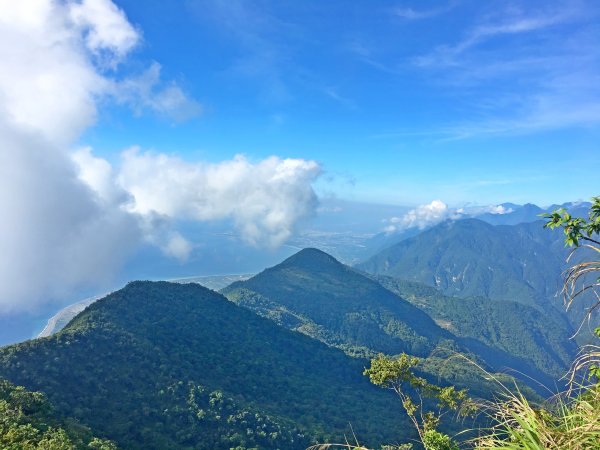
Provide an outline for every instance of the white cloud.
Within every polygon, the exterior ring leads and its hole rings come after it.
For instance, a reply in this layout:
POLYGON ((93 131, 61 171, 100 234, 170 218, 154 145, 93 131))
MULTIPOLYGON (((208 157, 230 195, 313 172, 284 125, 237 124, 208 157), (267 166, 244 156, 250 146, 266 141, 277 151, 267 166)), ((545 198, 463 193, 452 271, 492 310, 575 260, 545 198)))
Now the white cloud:
POLYGON ((188 163, 176 157, 163 154, 143 153, 134 148, 124 153, 117 183, 134 199, 129 206, 131 212, 143 215, 156 214, 171 218, 183 218, 201 221, 232 219, 245 240, 253 245, 265 244, 277 247, 290 237, 297 222, 311 214, 316 207, 316 196, 311 185, 321 171, 317 163, 300 159, 283 159, 271 157, 254 164, 239 154, 232 160, 214 164, 188 163))
POLYGON ((231 218, 247 241, 255 244, 278 245, 290 236, 297 221, 310 214, 315 206, 315 195, 310 185, 320 171, 318 165, 311 161, 271 158, 253 164, 241 157, 218 164, 187 163, 172 156, 126 151, 120 164, 114 165, 96 155, 87 147, 73 151, 72 146, 81 133, 95 123, 99 101, 111 99, 126 103, 139 112, 145 108, 170 117, 184 118, 199 107, 176 84, 160 81, 160 67, 156 62, 141 76, 118 81, 106 72, 107 64, 116 78, 119 64, 140 40, 140 34, 128 21, 124 13, 109 0, 60 1, 56 0, 0 0, 0 143, 0 313, 26 310, 73 293, 77 289, 106 283, 143 240, 156 245, 169 255, 184 260, 195 247, 169 225, 182 218, 203 221, 231 218))
POLYGON ((123 12, 108 0, 86 0, 81 3, 46 0, 0 0, 0 53, 3 68, 0 72, 0 101, 5 107, 5 119, 18 128, 41 133, 47 139, 58 145, 67 145, 79 136, 81 132, 94 123, 97 115, 97 103, 99 99, 113 99, 131 106, 137 114, 146 109, 180 121, 199 113, 199 105, 188 97, 175 82, 160 81, 160 64, 154 63, 141 75, 118 82, 108 77, 102 70, 102 65, 106 63, 113 67, 132 50, 141 36, 127 20, 123 12), (100 58, 100 69, 95 63, 100 58))
POLYGON ((81 44, 82 36, 69 20, 67 8, 61 3, 45 0, 18 1, 0 0, 0 55, 2 63, 0 74, 0 102, 5 108, 4 119, 16 127, 38 133, 54 143, 64 144, 71 141, 84 129, 95 121, 96 115, 95 98, 106 89, 106 80, 94 68, 81 44))
POLYGON ((117 207, 106 207, 77 176, 76 167, 63 150, 32 134, 8 128, 0 123, 0 135, 2 142, 0 153, 0 246, 0 312, 29 309, 40 303, 69 294, 73 288, 88 285, 98 285, 106 282, 139 242, 140 232, 136 218, 117 207))
POLYGON ((165 83, 160 79, 161 65, 154 61, 147 70, 138 76, 129 78, 114 84, 114 95, 117 101, 129 105, 137 115, 141 115, 144 110, 150 110, 176 121, 183 121, 200 114, 202 108, 197 102, 187 96, 178 84, 172 81, 165 83))
POLYGON ((178 260, 183 261, 187 260, 191 254, 192 248, 192 244, 188 241, 180 234, 174 231, 169 237, 165 244, 161 246, 161 249, 168 255, 178 259, 178 260))
POLYGON ((482 206, 467 206, 456 209, 455 212, 458 215, 468 217, 476 217, 484 214, 501 215, 508 214, 513 212, 513 208, 507 208, 502 205, 486 205, 482 206))
POLYGON ((453 212, 445 203, 440 200, 433 200, 431 203, 419 206, 409 211, 401 217, 393 217, 388 220, 390 224, 385 229, 386 233, 391 233, 413 228, 423 229, 445 220, 451 216, 453 212))
MULTIPOLYGON (((97 164, 95 170, 78 176, 78 169, 68 150, 68 145, 96 120, 96 102, 106 91, 109 81, 95 66, 86 43, 86 33, 101 29, 99 22, 116 15, 122 18, 122 13, 114 6, 100 15, 88 17, 85 28, 73 22, 69 8, 76 4, 45 0, 0 1, 0 121, 0 249, 0 311, 29 309, 40 303, 65 295, 75 287, 106 281, 141 238, 137 219, 118 206, 119 197, 102 200, 84 181, 98 184, 107 168, 97 164)), ((117 48, 105 39, 94 39, 95 49, 105 51, 108 57, 118 50, 120 55, 126 54, 127 48, 117 48)), ((122 20, 110 29, 112 34, 127 23, 122 20)))
POLYGON ((93 156, 91 147, 86 147, 73 152, 71 156, 77 168, 77 177, 90 188, 93 190, 99 200, 108 205, 114 205, 123 204, 128 201, 128 197, 125 191, 118 187, 115 181, 114 171, 111 165, 106 160, 93 156))
POLYGON ((488 213, 498 215, 510 213, 514 211, 501 205, 471 206, 456 208, 452 208, 440 200, 433 200, 431 203, 418 206, 399 217, 393 217, 386 220, 387 224, 383 230, 389 234, 400 232, 413 228, 417 228, 421 230, 428 228, 448 219, 455 220, 460 218, 473 217, 488 213))
POLYGON ((506 208, 505 206, 501 205, 494 205, 496 206, 491 206, 488 211, 491 214, 497 215, 501 215, 508 214, 513 212, 513 208, 506 208))
POLYGON ((85 36, 85 43, 88 49, 97 57, 102 58, 103 62, 113 67, 132 49, 137 45, 140 39, 140 34, 129 22, 123 11, 109 0, 84 0, 80 3, 68 3, 69 15, 74 24, 82 30, 85 36))

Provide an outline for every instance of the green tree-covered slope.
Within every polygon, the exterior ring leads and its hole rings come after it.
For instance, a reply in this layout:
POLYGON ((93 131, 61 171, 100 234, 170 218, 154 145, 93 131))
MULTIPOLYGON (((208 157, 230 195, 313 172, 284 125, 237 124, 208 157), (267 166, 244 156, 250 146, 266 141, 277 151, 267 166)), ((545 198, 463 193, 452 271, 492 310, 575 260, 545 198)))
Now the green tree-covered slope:
POLYGON ((454 339, 452 334, 438 326, 428 315, 383 287, 378 283, 339 262, 331 256, 319 250, 309 248, 300 251, 283 262, 258 274, 248 280, 234 283, 221 291, 231 300, 272 319, 280 324, 351 352, 383 352, 389 354, 407 353, 425 357, 441 342, 454 339))
POLYGON ((45 392, 60 414, 72 417, 126 449, 228 449, 233 448, 300 449, 317 440, 341 440, 344 433, 350 433, 349 422, 362 441, 373 445, 407 438, 408 433, 394 397, 371 386, 361 374, 366 364, 299 333, 291 332, 228 301, 219 294, 194 284, 182 285, 163 282, 134 282, 90 306, 57 335, 0 348, 0 376, 31 389, 45 392))
MULTIPOLYGON (((548 302, 558 291, 561 272, 565 265, 566 252, 560 235, 544 230, 541 222, 526 223, 510 226, 494 226, 476 219, 445 222, 416 236, 401 242, 382 251, 357 267, 366 272, 420 282, 435 287, 446 295, 481 296, 493 299, 513 301, 529 305, 548 307, 548 302)), ((555 301, 555 307, 561 309, 562 305, 555 301)))
POLYGON ((565 320, 557 321, 543 314, 536 308, 510 301, 496 301, 481 297, 450 297, 442 294, 434 288, 419 283, 383 276, 376 276, 377 281, 385 287, 426 312, 440 325, 459 337, 467 339, 475 339, 491 347, 500 349, 517 357, 531 361, 538 369, 557 378, 563 376, 577 352, 577 346, 573 340, 571 328, 565 320))
POLYGON ((4 379, 0 379, 0 448, 7 450, 80 450, 84 449, 109 450, 117 450, 116 446, 111 442, 93 437, 89 429, 71 420, 59 418, 48 401, 45 395, 40 392, 30 392, 20 386, 16 386, 4 379))
MULTIPOLYGON (((559 294, 562 273, 567 267, 566 261, 569 251, 564 245, 562 233, 545 230, 541 221, 512 225, 494 226, 475 219, 445 222, 414 237, 388 248, 356 267, 373 274, 420 282, 436 288, 446 295, 466 297, 480 296, 495 300, 521 303, 538 309, 545 316, 560 324, 567 320, 572 335, 583 325, 575 340, 581 345, 593 341, 592 329, 585 322, 589 308, 596 302, 593 295, 584 296, 578 303, 566 310, 559 294)), ((573 263, 590 256, 585 248, 569 261, 573 263)), ((600 317, 597 310, 593 319, 600 317)))
MULTIPOLYGON (((492 387, 482 384, 481 373, 464 373, 464 360, 456 363, 443 362, 444 356, 456 351, 467 353, 473 358, 486 364, 490 370, 501 370, 509 367, 546 383, 551 383, 563 374, 566 367, 561 359, 555 360, 551 357, 539 356, 542 362, 538 364, 522 352, 517 354, 510 353, 508 345, 497 345, 500 341, 492 339, 480 339, 483 335, 444 328, 444 321, 435 322, 417 303, 413 304, 385 288, 375 280, 339 262, 323 252, 313 249, 304 249, 280 264, 265 271, 246 281, 234 283, 222 291, 232 301, 289 328, 306 334, 345 351, 351 355, 374 355, 379 352, 393 355, 403 352, 427 358, 430 377, 438 377, 444 372, 442 379, 476 390, 479 395, 490 395, 492 387)), ((529 349, 534 347, 529 341, 539 337, 519 328, 524 322, 515 322, 519 324, 508 329, 500 324, 498 333, 505 334, 513 332, 522 336, 515 336, 514 348, 522 340, 527 341, 529 349)), ((470 365, 471 372, 478 372, 470 365)))

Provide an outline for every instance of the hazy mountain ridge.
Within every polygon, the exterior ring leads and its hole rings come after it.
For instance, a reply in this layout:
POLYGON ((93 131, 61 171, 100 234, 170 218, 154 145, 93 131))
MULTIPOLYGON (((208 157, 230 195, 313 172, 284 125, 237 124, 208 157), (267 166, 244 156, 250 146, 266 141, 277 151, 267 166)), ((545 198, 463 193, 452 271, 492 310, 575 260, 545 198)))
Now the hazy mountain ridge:
MULTIPOLYGON (((563 204, 554 204, 545 208, 529 203, 521 205, 512 203, 503 203, 498 205, 502 212, 490 212, 488 207, 470 207, 460 208, 454 211, 452 220, 478 219, 491 225, 516 225, 540 221, 540 214, 548 213, 561 208, 568 210, 574 216, 586 216, 590 205, 590 202, 568 202, 563 204)), ((363 261, 400 242, 418 235, 436 226, 439 223, 435 222, 430 224, 423 224, 419 227, 400 229, 394 232, 381 232, 376 234, 365 243, 365 248, 362 254, 363 261)))
MULTIPOLYGON (((257 271, 268 265, 272 265, 291 255, 298 248, 315 247, 328 253, 347 264, 356 264, 384 249, 401 241, 419 234, 424 231, 414 227, 397 233, 378 233, 387 217, 405 214, 410 208, 401 206, 366 204, 337 200, 327 199, 322 202, 318 215, 307 229, 302 229, 289 241, 290 245, 276 254, 258 255, 256 249, 250 249, 239 240, 225 233, 223 227, 216 224, 203 231, 185 228, 186 232, 196 240, 203 242, 201 254, 193 254, 185 265, 164 256, 157 250, 147 249, 138 257, 126 265, 121 283, 134 279, 172 279, 176 277, 184 277, 216 290, 224 287, 220 281, 221 276, 193 276, 200 273, 257 271), (215 278, 217 284, 211 285, 211 278, 215 278)), ((63 312, 49 309, 35 317, 16 316, 5 318, 0 316, 0 345, 16 342, 37 335, 47 320, 51 322, 42 336, 55 332, 76 315, 68 310, 74 305, 66 305, 63 312), (30 329, 29 334, 20 330, 30 329)), ((500 205, 507 213, 501 214, 479 213, 472 216, 493 224, 523 222, 539 220, 538 213, 564 207, 576 215, 585 215, 589 202, 571 202, 560 205, 553 205, 544 209, 532 204, 520 205, 506 202, 500 205)), ((81 298, 98 294, 87 291, 81 298)))
MULTIPOLYGON (((365 272, 418 282, 434 287, 445 295, 465 297, 486 297, 494 300, 516 302, 536 308, 542 314, 558 324, 568 323, 563 327, 573 334, 580 326, 594 300, 591 296, 582 296, 576 304, 567 311, 559 294, 562 287, 562 275, 568 265, 567 258, 571 250, 564 245, 564 236, 562 232, 545 229, 542 221, 512 225, 491 225, 476 218, 444 222, 422 233, 383 250, 357 267, 365 272)), ((576 337, 577 342, 582 345, 590 342, 593 338, 591 329, 584 326, 576 337)), ((584 248, 578 250, 570 260, 570 264, 590 256, 584 248)))
POLYGON ((544 229, 541 222, 526 223, 512 226, 502 225, 494 226, 477 219, 466 219, 445 222, 414 237, 401 242, 382 251, 357 267, 370 273, 392 276, 397 278, 418 281, 437 288, 445 294, 467 296, 485 296, 493 299, 514 301, 535 306, 554 296, 559 287, 561 273, 568 253, 564 248, 561 235, 544 229))

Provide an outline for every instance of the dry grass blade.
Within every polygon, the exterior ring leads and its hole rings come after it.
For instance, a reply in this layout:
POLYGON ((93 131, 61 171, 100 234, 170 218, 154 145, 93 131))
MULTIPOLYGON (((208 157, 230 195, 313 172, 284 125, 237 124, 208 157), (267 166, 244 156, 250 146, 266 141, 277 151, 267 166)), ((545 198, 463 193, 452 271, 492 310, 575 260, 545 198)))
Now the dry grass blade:
POLYGON ((571 391, 576 379, 578 373, 587 370, 591 366, 596 365, 600 365, 600 347, 595 345, 586 345, 581 348, 575 360, 574 360, 568 373, 565 377, 568 375, 569 380, 568 383, 570 387, 569 392, 571 391))
MULTIPOLYGON (((600 296, 597 290, 600 286, 600 277, 596 277, 600 272, 600 261, 596 260, 579 262, 575 264, 566 271, 562 292, 567 309, 571 308, 575 300, 587 293, 592 292, 595 297, 595 301, 587 310, 586 318, 581 323, 575 334, 579 333, 583 327, 586 321, 589 323, 593 313, 600 305, 600 296)), ((567 376, 569 379, 569 385, 572 386, 576 378, 578 373, 588 370, 591 366, 600 365, 600 348, 593 346, 584 346, 573 363, 567 376)), ((571 261, 576 251, 583 249, 587 249, 600 254, 600 248, 594 245, 586 244, 578 247, 572 250, 567 258, 567 262, 571 261)))
POLYGON ((534 406, 522 395, 518 393, 496 403, 488 414, 495 424, 487 434, 474 439, 471 443, 475 449, 538 450, 550 449, 573 450, 600 450, 600 395, 596 387, 585 391, 583 395, 573 398, 562 396, 556 397, 550 402, 542 406, 534 406))

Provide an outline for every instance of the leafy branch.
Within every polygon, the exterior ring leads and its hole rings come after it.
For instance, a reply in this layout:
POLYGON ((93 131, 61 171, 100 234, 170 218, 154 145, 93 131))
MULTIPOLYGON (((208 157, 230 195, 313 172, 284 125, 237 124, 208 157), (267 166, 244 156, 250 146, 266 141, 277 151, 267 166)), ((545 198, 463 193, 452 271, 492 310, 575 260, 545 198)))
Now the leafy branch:
POLYGON ((592 205, 588 215, 588 219, 577 217, 572 217, 570 213, 563 208, 550 212, 539 215, 549 220, 543 226, 550 229, 563 228, 565 235, 565 246, 579 247, 581 239, 592 243, 596 245, 600 245, 600 241, 591 237, 600 233, 600 196, 592 197, 592 205))
POLYGON ((457 444, 448 436, 437 430, 443 415, 450 410, 456 410, 469 403, 466 390, 456 390, 454 386, 440 387, 414 374, 413 369, 420 363, 420 359, 403 353, 396 357, 391 357, 381 354, 371 360, 371 367, 364 370, 364 375, 368 375, 371 382, 375 385, 393 390, 400 397, 403 407, 413 424, 421 441, 427 450, 458 450, 457 444), (437 400, 437 411, 426 410, 425 403, 425 398, 437 400))

